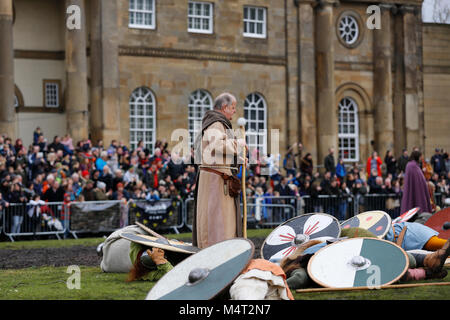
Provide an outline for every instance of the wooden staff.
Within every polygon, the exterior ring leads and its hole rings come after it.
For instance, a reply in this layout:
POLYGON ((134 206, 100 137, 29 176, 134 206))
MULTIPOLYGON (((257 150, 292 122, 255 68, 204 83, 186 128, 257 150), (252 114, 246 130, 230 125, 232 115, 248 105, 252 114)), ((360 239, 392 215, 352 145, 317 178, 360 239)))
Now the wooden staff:
POLYGON ((167 238, 159 234, 146 226, 142 224, 137 221, 136 220, 135 224, 145 231, 154 236, 158 238, 166 239, 167 241, 167 238))
MULTIPOLYGON (((247 212, 246 191, 246 151, 244 147, 244 161, 242 165, 242 176, 241 181, 242 185, 243 207, 243 237, 247 239, 247 212)), ((239 118, 237 122, 241 130, 242 137, 244 140, 246 136, 245 133, 245 128, 246 120, 243 118, 239 118)))
POLYGON ((336 288, 321 288, 301 289, 297 289, 295 293, 305 293, 322 292, 345 291, 369 290, 384 289, 408 288, 416 287, 429 286, 443 286, 450 285, 450 282, 435 282, 431 283, 414 283, 406 284, 386 285, 378 287, 370 287, 366 286, 362 287, 358 287, 336 288))

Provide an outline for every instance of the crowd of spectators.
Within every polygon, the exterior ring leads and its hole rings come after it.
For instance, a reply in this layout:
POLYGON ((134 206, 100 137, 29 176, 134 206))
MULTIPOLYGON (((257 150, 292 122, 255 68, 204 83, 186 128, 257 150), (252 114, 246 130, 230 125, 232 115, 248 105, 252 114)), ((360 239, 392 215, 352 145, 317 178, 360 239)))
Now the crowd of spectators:
MULTIPOLYGON (((49 202, 90 201, 140 199, 155 200, 169 198, 183 200, 193 196, 197 167, 190 159, 180 159, 177 155, 170 152, 167 141, 157 141, 153 152, 145 148, 141 142, 133 151, 121 141, 112 140, 109 145, 104 145, 102 140, 94 144, 88 139, 74 143, 69 135, 55 136, 50 143, 39 127, 33 133, 33 143, 28 147, 24 146, 20 138, 14 142, 8 137, 0 135, 0 210, 12 203, 27 203, 41 200, 49 202)), ((395 158, 391 150, 387 152, 383 162, 375 151, 368 160, 366 166, 360 167, 356 163, 348 167, 340 158, 335 162, 334 148, 330 148, 329 154, 323 161, 324 172, 319 174, 319 166, 313 164, 311 153, 305 153, 301 143, 297 143, 290 147, 283 159, 278 155, 267 155, 260 157, 255 152, 248 167, 246 195, 250 198, 262 198, 266 202, 272 203, 271 197, 283 196, 299 198, 303 196, 335 195, 341 198, 367 194, 401 194, 404 171, 408 158, 408 151, 404 150, 403 154, 395 158)), ((423 160, 422 166, 425 177, 435 186, 435 191, 447 197, 449 193, 450 167, 450 160, 447 153, 437 148, 436 153, 428 160, 423 160)))

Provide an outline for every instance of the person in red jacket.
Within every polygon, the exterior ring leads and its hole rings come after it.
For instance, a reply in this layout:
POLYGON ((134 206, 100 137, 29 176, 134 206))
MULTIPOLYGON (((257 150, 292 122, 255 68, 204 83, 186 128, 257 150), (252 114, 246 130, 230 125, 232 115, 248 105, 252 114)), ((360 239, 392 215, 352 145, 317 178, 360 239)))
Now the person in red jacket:
POLYGON ((368 158, 366 166, 366 174, 369 176, 373 169, 376 169, 378 174, 378 176, 382 177, 381 167, 382 161, 380 157, 378 155, 376 151, 375 150, 372 154, 372 156, 368 158))

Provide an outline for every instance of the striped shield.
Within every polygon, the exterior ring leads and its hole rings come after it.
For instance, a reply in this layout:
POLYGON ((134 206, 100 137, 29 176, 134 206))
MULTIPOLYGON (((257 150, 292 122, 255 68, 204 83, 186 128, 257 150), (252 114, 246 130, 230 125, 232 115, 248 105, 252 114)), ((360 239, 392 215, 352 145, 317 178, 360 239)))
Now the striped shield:
POLYGON ((389 241, 373 238, 353 238, 336 242, 321 249, 313 255, 308 263, 307 271, 310 277, 318 284, 324 287, 335 288, 364 287, 376 288, 381 286, 390 284, 399 280, 407 270, 408 266, 408 259, 405 251, 395 244, 389 241))

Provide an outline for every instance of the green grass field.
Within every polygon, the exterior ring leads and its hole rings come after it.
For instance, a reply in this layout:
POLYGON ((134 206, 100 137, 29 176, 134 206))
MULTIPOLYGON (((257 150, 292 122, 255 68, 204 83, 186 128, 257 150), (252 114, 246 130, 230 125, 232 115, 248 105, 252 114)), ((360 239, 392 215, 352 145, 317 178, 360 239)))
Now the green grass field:
MULTIPOLYGON (((37 267, 17 269, 0 270, 0 300, 143 300, 154 283, 150 282, 140 281, 129 283, 125 282, 126 274, 103 273, 99 267, 80 266, 80 289, 69 289, 67 284, 75 284, 71 277, 74 273, 68 273, 68 267, 37 267)), ((312 293, 293 294, 296 300, 419 300, 450 300, 450 286, 431 286, 427 287, 340 292, 312 293)), ((78 245, 87 246, 95 246, 102 242, 105 238, 86 238, 82 239, 25 241, 12 243, 8 242, 0 242, 0 249, 27 249, 34 248, 67 247, 78 245)), ((258 230, 249 230, 248 237, 265 237, 270 233, 271 229, 262 229, 258 230)), ((170 238, 175 238, 185 241, 189 241, 191 233, 166 235, 170 238)), ((449 275, 441 281, 450 282, 450 268, 449 275)), ((436 279, 422 282, 438 282, 436 279)))

